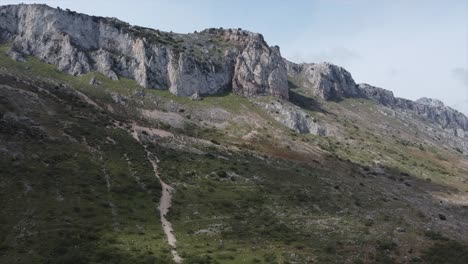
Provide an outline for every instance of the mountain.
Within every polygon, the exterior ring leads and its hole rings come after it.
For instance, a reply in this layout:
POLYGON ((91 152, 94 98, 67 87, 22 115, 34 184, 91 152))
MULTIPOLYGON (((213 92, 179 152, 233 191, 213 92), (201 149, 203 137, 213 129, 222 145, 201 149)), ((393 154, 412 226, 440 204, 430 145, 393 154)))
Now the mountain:
POLYGON ((12 55, 22 58, 18 53, 36 56, 47 62, 58 65, 60 70, 75 75, 81 75, 91 71, 97 71, 114 80, 119 76, 134 79, 143 87, 161 89, 169 89, 174 95, 189 96, 195 93, 212 94, 232 90, 238 94, 248 96, 260 94, 269 94, 287 99, 287 77, 284 63, 277 48, 268 46, 261 35, 241 30, 220 30, 212 29, 193 34, 174 34, 133 26, 115 19, 88 16, 58 9, 53 9, 43 5, 15 5, 3 7, 1 12, 2 34, 3 41, 13 41, 12 55))
POLYGON ((396 97, 390 91, 367 84, 356 84, 347 69, 328 63, 294 63, 282 58, 279 47, 270 47, 261 34, 239 29, 209 29, 189 34, 179 34, 134 26, 114 18, 96 17, 42 5, 0 5, 0 197, 2 214, 0 218, 0 263, 467 263, 468 257, 468 118, 437 99, 424 98, 414 101, 396 97))

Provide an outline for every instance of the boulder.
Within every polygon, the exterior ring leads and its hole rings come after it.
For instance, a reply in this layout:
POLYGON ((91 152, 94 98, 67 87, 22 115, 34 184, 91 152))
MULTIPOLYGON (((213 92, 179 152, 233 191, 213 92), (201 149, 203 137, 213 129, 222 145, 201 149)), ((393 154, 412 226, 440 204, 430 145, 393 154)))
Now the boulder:
POLYGON ((195 101, 199 101, 202 100, 202 99, 199 93, 197 92, 196 92, 191 96, 191 100, 195 101))

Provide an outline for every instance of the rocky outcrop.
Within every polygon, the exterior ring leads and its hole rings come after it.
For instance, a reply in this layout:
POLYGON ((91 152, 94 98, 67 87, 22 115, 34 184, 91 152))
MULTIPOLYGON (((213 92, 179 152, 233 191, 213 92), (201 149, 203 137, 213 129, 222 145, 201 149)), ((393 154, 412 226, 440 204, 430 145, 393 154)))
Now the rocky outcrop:
POLYGON ((393 92, 390 91, 385 89, 369 85, 370 84, 359 84, 358 87, 361 91, 361 93, 364 97, 386 106, 390 106, 395 105, 397 101, 395 97, 394 96, 393 92))
MULTIPOLYGON (((208 29, 194 34, 175 34, 131 25, 113 18, 94 17, 44 5, 19 5, 0 6, 0 42, 8 42, 13 45, 7 54, 18 61, 24 61, 26 55, 31 55, 49 63, 57 65, 59 70, 75 75, 81 75, 91 71, 97 71, 111 79, 116 80, 121 77, 132 78, 145 88, 165 89, 178 96, 192 96, 197 99, 206 94, 215 94, 231 90, 241 96, 271 95, 283 99, 288 99, 289 92, 288 80, 300 87, 303 94, 328 100, 339 100, 349 97, 367 98, 386 106, 415 114, 434 124, 458 137, 466 138, 468 129, 468 121, 464 115, 436 100, 425 98, 415 101, 394 97, 392 92, 365 84, 356 85, 350 73, 343 68, 329 63, 295 64, 282 58, 278 47, 269 47, 261 35, 239 29, 208 29)), ((278 113, 277 120, 300 133, 316 130, 299 110, 278 105, 274 103, 267 109, 278 113)), ((124 101, 116 97, 120 103, 124 101)))
POLYGON ((233 90, 238 94, 246 96, 251 96, 259 93, 264 94, 270 94, 277 97, 285 99, 288 98, 287 74, 285 64, 280 54, 279 47, 268 48, 268 47, 261 36, 258 35, 250 41, 247 46, 237 59, 234 73, 233 86, 233 90))
POLYGON ((285 60, 288 76, 291 82, 301 88, 302 92, 307 95, 321 98, 325 100, 339 100, 345 98, 364 98, 369 99, 379 104, 392 108, 396 110, 408 112, 416 115, 431 123, 435 124, 444 130, 458 137, 464 138, 468 133, 468 118, 461 113, 451 108, 444 105, 440 100, 425 98, 414 101, 395 97, 391 91, 387 90, 367 84, 362 84, 356 85, 350 73, 344 69, 329 63, 309 64, 296 64, 285 60))
POLYGON ((415 102, 413 102, 412 109, 414 111, 419 115, 429 120, 434 121, 440 125, 444 129, 450 129, 455 130, 460 129, 468 131, 468 119, 465 115, 454 109, 450 107, 444 105, 442 102, 435 99, 429 99, 433 102, 438 102, 436 105, 432 104, 420 103, 425 101, 418 100, 415 102))
POLYGON ((445 106, 443 102, 437 99, 430 98, 424 97, 421 98, 416 100, 415 102, 425 105, 431 106, 434 107, 441 108, 445 106))
POLYGON ((463 138, 465 137, 465 131, 468 131, 468 119, 465 115, 454 109, 444 105, 440 100, 428 98, 422 98, 415 101, 401 98, 395 97, 391 91, 365 84, 359 84, 358 86, 362 93, 365 97, 378 103, 392 108, 397 110, 409 112, 413 113, 431 123, 437 124, 440 128, 450 132, 454 135, 463 138))
POLYGON ((91 71, 97 71, 114 80, 123 77, 135 79, 143 87, 169 90, 174 94, 181 96, 190 96, 194 94, 212 94, 232 90, 241 96, 252 96, 266 94, 288 99, 287 75, 285 64, 277 47, 269 47, 261 35, 242 30, 211 29, 192 34, 177 34, 133 26, 113 18, 93 17, 66 10, 52 8, 45 5, 21 5, 0 6, 0 42, 13 42, 11 56, 19 60, 22 55, 31 55, 52 64, 57 65, 59 70, 75 75, 81 75, 91 71))
POLYGON ((394 109, 403 112, 414 114, 435 125, 456 137, 463 138, 468 135, 468 118, 461 113, 451 108, 446 106, 439 100, 427 98, 422 98, 416 101, 409 100, 395 97, 391 91, 387 90, 367 84, 362 84, 356 85, 350 73, 344 69, 329 63, 309 64, 296 64, 285 60, 288 76, 293 85, 299 87, 305 95, 321 98, 325 100, 339 100, 345 98, 364 98, 369 99, 377 103, 394 109))
POLYGON ((317 96, 326 100, 339 100, 348 97, 357 97, 361 96, 360 91, 357 86, 350 73, 343 68, 329 63, 311 63, 297 64, 289 62, 286 62, 288 75, 300 85, 308 95, 317 96))
POLYGON ((255 103, 267 111, 275 120, 294 131, 298 133, 305 134, 310 133, 315 135, 326 136, 326 128, 318 123, 314 118, 305 112, 300 108, 288 102, 279 100, 264 101, 256 100, 255 103))

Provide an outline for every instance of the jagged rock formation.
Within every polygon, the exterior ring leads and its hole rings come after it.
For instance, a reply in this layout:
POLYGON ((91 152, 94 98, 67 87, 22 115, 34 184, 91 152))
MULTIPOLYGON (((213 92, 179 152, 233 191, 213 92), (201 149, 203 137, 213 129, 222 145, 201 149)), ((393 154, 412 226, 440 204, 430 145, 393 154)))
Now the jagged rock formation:
POLYGON ((361 95, 350 73, 343 68, 329 63, 317 63, 319 64, 311 63, 297 64, 286 61, 288 73, 290 77, 298 82, 300 86, 304 88, 306 93, 309 95, 317 96, 326 100, 338 100, 344 97, 357 97, 361 95))
POLYGON ((241 30, 221 30, 212 29, 192 34, 177 34, 133 26, 113 18, 92 17, 67 10, 56 9, 43 5, 10 5, 0 7, 0 42, 13 42, 11 56, 19 60, 23 57, 19 54, 33 55, 49 63, 58 65, 59 70, 75 75, 80 75, 92 71, 97 71, 115 80, 120 76, 135 79, 142 87, 161 89, 168 89, 174 94, 182 96, 190 96, 195 93, 204 94, 214 94, 232 89, 237 94, 247 96, 262 94, 270 94, 284 99, 288 98, 287 76, 284 62, 277 47, 269 47, 261 35, 241 30))
MULTIPOLYGON (((26 55, 32 55, 49 63, 56 64, 60 70, 77 76, 92 71, 97 71, 114 80, 123 77, 135 79, 143 87, 159 89, 167 89, 175 95, 184 96, 193 96, 196 100, 202 95, 232 91, 241 96, 271 95, 283 99, 289 99, 288 78, 301 88, 304 94, 326 100, 340 100, 344 98, 367 98, 385 106, 413 113, 463 139, 468 129, 468 120, 464 115, 436 100, 423 98, 415 102, 395 97, 392 92, 366 84, 356 84, 350 73, 343 68, 329 63, 311 63, 295 64, 282 58, 278 47, 269 47, 261 34, 235 29, 209 29, 191 34, 178 34, 134 26, 113 18, 94 17, 44 5, 21 5, 0 6, 0 42, 11 42, 12 46, 7 55, 19 61, 24 61, 26 55)), ((299 132, 313 129, 298 119, 297 111, 291 111, 281 122, 299 132), (283 120, 297 120, 292 122, 283 120)))
POLYGON ((363 95, 367 98, 384 105, 389 106, 396 105, 397 100, 394 96, 393 92, 390 91, 385 89, 369 85, 370 84, 366 84, 362 83, 364 84, 358 84, 359 89, 361 90, 363 95))
POLYGON ((246 96, 251 96, 259 93, 266 93, 281 98, 288 98, 287 74, 285 64, 280 54, 279 47, 268 48, 266 45, 261 44, 265 43, 259 34, 256 36, 261 38, 259 41, 250 41, 247 46, 237 60, 234 74, 233 85, 234 92, 246 96))
POLYGON ((327 131, 325 127, 321 125, 311 116, 304 112, 301 108, 290 103, 285 101, 277 100, 273 100, 268 102, 257 101, 255 102, 268 112, 275 120, 294 131, 299 133, 304 134, 310 133, 316 135, 325 136, 327 131))
POLYGON ((421 104, 428 105, 434 107, 443 107, 445 106, 443 102, 437 99, 430 98, 424 97, 421 98, 416 100, 416 102, 421 104))
POLYGON ((464 131, 468 131, 468 119, 465 115, 450 107, 444 105, 440 100, 427 98, 423 98, 413 101, 406 99, 395 97, 391 91, 365 84, 359 84, 358 86, 366 97, 380 104, 402 111, 408 111, 414 113, 428 121, 437 124, 443 129, 452 131, 454 135, 463 138, 466 136, 464 131))
POLYGON ((432 123, 436 124, 442 129, 449 131, 454 135, 459 137, 464 138, 468 129, 468 118, 461 113, 451 108, 446 106, 439 100, 426 98, 422 98, 416 101, 395 97, 391 91, 387 90, 367 84, 356 84, 349 72, 342 68, 328 63, 310 64, 296 64, 285 60, 289 78, 294 81, 297 86, 301 87, 306 95, 314 96, 326 100, 339 100, 345 98, 366 98, 382 105, 396 109, 413 113, 432 123))

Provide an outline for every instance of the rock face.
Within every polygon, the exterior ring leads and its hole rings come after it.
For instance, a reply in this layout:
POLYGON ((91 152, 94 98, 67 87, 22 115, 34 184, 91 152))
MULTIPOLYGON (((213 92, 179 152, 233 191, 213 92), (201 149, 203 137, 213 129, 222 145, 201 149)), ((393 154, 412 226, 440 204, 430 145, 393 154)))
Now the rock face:
POLYGON ((84 74, 90 71, 97 71, 114 80, 123 77, 135 79, 143 87, 159 89, 168 89, 174 94, 182 96, 190 96, 195 93, 204 94, 212 94, 232 90, 239 95, 248 96, 267 94, 287 99, 288 95, 287 76, 285 64, 277 47, 269 47, 261 35, 241 30, 233 30, 211 29, 192 34, 177 34, 133 26, 113 18, 93 17, 66 10, 52 8, 45 5, 20 5, 0 6, 0 42, 13 42, 11 56, 21 60, 21 55, 32 55, 51 64, 56 64, 61 71, 76 75, 84 74))
POLYGON ((339 100, 345 97, 357 97, 361 96, 360 92, 350 73, 343 68, 329 63, 307 64, 297 64, 286 61, 288 74, 291 78, 297 80, 302 87, 304 88, 306 93, 310 95, 317 96, 326 100, 339 100))
POLYGON ((462 138, 467 134, 463 131, 468 131, 468 118, 463 114, 454 109, 444 105, 440 100, 428 98, 423 98, 413 101, 406 99, 395 97, 391 91, 365 84, 360 84, 358 85, 365 97, 378 103, 392 108, 397 110, 411 112, 432 123, 439 125, 442 129, 450 131, 455 135, 462 138))
MULTIPOLYGON (((343 68, 329 63, 312 63, 296 64, 282 58, 278 47, 270 47, 264 40, 262 35, 239 29, 208 29, 194 34, 178 34, 134 26, 113 18, 94 17, 45 5, 27 4, 0 6, 0 43, 8 42, 13 45, 7 54, 18 61, 24 61, 26 55, 31 55, 49 63, 57 65, 59 70, 75 75, 81 75, 91 71, 97 71, 113 80, 123 77, 133 79, 145 88, 165 89, 178 96, 190 96, 196 100, 206 94, 213 94, 232 91, 239 95, 249 97, 260 95, 270 95, 287 100, 289 95, 288 80, 300 88, 303 95, 317 97, 326 100, 340 100, 344 98, 366 98, 396 110, 415 114, 460 138, 466 138, 468 134, 468 120, 466 116, 437 100, 425 98, 414 101, 394 97, 392 92, 366 84, 356 84, 350 73, 343 68)), ((303 111, 278 102, 267 106, 267 110, 277 113, 275 119, 301 133, 321 133, 303 111)), ((124 103, 124 99, 116 96, 115 100, 124 103)))
POLYGON ((401 111, 413 113, 429 122, 437 125, 443 129, 458 137, 464 138, 468 129, 468 118, 461 113, 451 108, 444 105, 440 100, 425 98, 414 101, 395 97, 391 91, 387 90, 367 84, 362 84, 356 85, 350 73, 344 69, 329 63, 309 64, 296 64, 285 60, 287 70, 289 79, 302 89, 304 94, 321 98, 325 100, 339 100, 345 98, 364 98, 369 99, 379 104, 401 111))
POLYGON ((358 87, 361 91, 362 94, 367 98, 384 105, 386 106, 390 106, 395 105, 397 101, 392 92, 388 90, 386 90, 382 88, 372 86, 368 84, 359 84, 358 87))
POLYGON ((432 104, 429 105, 421 102, 420 99, 413 103, 413 107, 412 109, 420 115, 429 120, 435 121, 436 123, 440 124, 442 128, 447 129, 454 129, 452 130, 462 129, 468 132, 468 119, 466 116, 454 109, 444 105, 441 101, 433 99, 429 99, 435 102, 441 103, 436 106, 432 104))
POLYGON ((440 108, 445 106, 443 102, 437 99, 430 98, 424 97, 421 98, 415 101, 421 104, 430 106, 440 108))
POLYGON ((250 41, 247 46, 238 58, 236 63, 233 82, 233 90, 237 93, 246 96, 251 96, 259 93, 270 94, 277 97, 284 98, 288 98, 287 72, 285 64, 280 54, 279 47, 268 48, 268 47, 261 36, 258 35, 250 41))
POLYGON ((272 100, 268 102, 256 101, 255 103, 260 106, 268 112, 275 120, 298 133, 305 134, 310 133, 315 135, 326 136, 326 128, 318 124, 316 120, 305 112, 300 108, 288 102, 279 100, 272 100))

